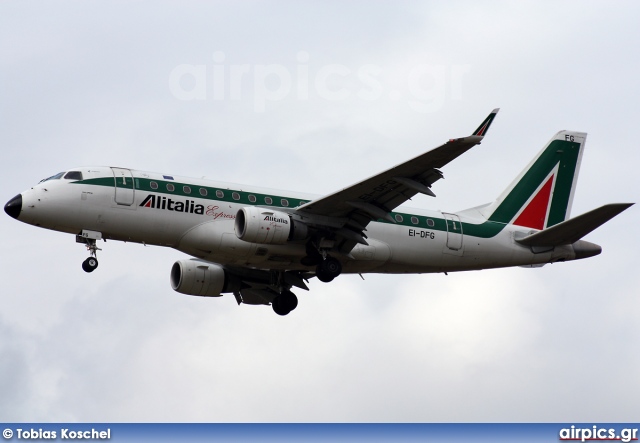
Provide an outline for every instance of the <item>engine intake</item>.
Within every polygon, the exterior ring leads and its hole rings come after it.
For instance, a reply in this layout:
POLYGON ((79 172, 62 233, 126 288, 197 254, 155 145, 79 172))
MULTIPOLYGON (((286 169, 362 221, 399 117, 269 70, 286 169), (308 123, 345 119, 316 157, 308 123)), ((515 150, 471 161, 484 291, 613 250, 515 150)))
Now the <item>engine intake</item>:
POLYGON ((244 241, 263 244, 284 244, 288 241, 305 239, 308 235, 308 229, 307 225, 297 220, 293 220, 290 214, 284 212, 258 207, 245 207, 240 209, 237 213, 235 221, 235 232, 237 237, 244 241))
POLYGON ((240 288, 240 283, 235 277, 227 273, 220 265, 196 259, 176 261, 171 270, 170 279, 172 288, 176 291, 187 295, 217 297, 222 295, 223 292, 230 292, 240 288))

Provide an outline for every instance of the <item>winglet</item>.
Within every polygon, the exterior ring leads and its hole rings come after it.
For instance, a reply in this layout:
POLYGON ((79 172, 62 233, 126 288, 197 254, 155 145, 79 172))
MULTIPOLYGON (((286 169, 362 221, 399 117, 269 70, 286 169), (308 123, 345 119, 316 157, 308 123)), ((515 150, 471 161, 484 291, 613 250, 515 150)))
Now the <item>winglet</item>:
POLYGON ((488 131, 489 128, 498 112, 500 108, 495 108, 489 115, 474 132, 472 135, 477 136, 485 136, 488 131))

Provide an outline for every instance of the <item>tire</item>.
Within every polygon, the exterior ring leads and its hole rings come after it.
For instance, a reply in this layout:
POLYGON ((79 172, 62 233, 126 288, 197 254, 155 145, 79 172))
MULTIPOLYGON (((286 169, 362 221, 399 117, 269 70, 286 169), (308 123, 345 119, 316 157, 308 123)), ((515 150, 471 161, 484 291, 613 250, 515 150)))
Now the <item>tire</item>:
POLYGON ((322 264, 321 264, 317 266, 316 271, 316 277, 322 282, 327 283, 331 282, 334 278, 333 276, 329 274, 323 269, 322 264))
POLYGON ((290 291, 286 291, 280 296, 281 302, 289 312, 293 311, 298 305, 298 299, 296 295, 290 291))
POLYGON ((316 271, 316 275, 319 280, 326 283, 330 282, 340 274, 342 270, 342 266, 340 262, 336 259, 332 257, 327 257, 324 261, 317 266, 316 271))
POLYGON ((283 302, 281 294, 280 296, 275 297, 273 301, 272 302, 272 308, 275 313, 281 316, 285 316, 286 315, 291 311, 287 309, 285 302, 284 304, 283 302))
POLYGON ((94 257, 88 257, 82 264, 82 268, 85 272, 90 273, 94 271, 98 266, 98 260, 94 257))
POLYGON ((332 257, 327 257, 325 261, 322 264, 324 271, 333 276, 333 278, 337 277, 342 272, 342 266, 340 262, 336 259, 332 257))

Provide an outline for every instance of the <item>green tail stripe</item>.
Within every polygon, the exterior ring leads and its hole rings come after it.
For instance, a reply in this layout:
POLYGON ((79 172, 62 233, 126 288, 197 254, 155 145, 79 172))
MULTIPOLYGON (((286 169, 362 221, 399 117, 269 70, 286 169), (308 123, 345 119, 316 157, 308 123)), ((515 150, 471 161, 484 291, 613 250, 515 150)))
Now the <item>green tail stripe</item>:
POLYGON ((565 220, 571 197, 571 193, 579 157, 581 144, 574 142, 562 140, 553 140, 516 185, 490 216, 488 220, 503 223, 510 223, 519 211, 557 164, 559 163, 558 175, 551 203, 547 226, 552 226, 565 220))

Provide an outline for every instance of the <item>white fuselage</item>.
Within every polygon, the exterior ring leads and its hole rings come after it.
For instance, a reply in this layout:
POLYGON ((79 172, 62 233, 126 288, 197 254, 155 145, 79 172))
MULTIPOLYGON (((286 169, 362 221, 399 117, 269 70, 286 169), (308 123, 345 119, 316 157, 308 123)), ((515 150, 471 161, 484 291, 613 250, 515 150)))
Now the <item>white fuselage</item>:
MULTIPOLYGON (((44 181, 22 193, 22 210, 18 220, 48 229, 77 234, 84 230, 100 232, 103 238, 171 247, 205 260, 225 265, 237 265, 261 269, 300 270, 313 269, 300 265, 300 259, 306 255, 304 241, 294 241, 281 245, 251 243, 239 239, 234 231, 234 221, 237 213, 242 207, 257 206, 290 213, 297 206, 312 200, 315 196, 292 191, 278 191, 260 188, 118 168, 90 167, 73 169, 82 173, 82 180, 77 181, 60 178, 44 181)), ((448 214, 437 211, 400 209, 390 213, 397 223, 378 220, 368 224, 366 232, 368 245, 358 244, 346 255, 336 255, 346 273, 427 273, 542 264, 550 262, 575 259, 575 253, 570 245, 536 253, 514 241, 515 236, 530 233, 530 229, 486 221, 479 212, 472 210, 457 214, 448 214)))

